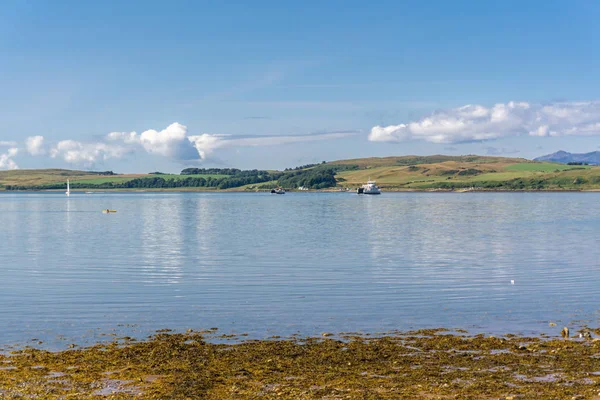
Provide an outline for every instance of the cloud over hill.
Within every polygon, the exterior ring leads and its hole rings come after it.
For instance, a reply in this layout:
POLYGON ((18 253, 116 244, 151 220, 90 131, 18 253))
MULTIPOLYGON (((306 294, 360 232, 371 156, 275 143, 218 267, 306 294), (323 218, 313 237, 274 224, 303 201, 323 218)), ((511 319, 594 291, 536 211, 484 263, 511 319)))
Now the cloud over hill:
POLYGON ((370 141, 389 142, 399 142, 407 140, 422 140, 433 143, 443 143, 447 144, 497 139, 508 136, 525 135, 537 136, 600 135, 600 101, 589 101, 587 102, 562 102, 543 105, 524 102, 509 102, 505 104, 500 103, 490 107, 478 105, 468 105, 451 109, 437 111, 428 116, 415 121, 394 125, 373 127, 368 137, 370 141))
MULTIPOLYGON (((134 132, 111 132, 100 140, 90 142, 67 139, 49 144, 44 136, 39 135, 26 138, 22 146, 30 156, 37 157, 43 156, 62 160, 72 165, 88 168, 93 168, 97 164, 112 159, 122 159, 136 152, 142 152, 150 155, 167 158, 174 161, 185 162, 206 160, 211 154, 220 149, 230 147, 244 147, 271 146, 292 143, 337 139, 358 134, 358 131, 321 132, 303 135, 270 135, 266 136, 252 135, 234 135, 203 133, 196 135, 190 135, 186 126, 175 122, 161 130, 149 129, 140 133, 134 132)), ((0 154, 0 169, 15 169, 19 167, 13 159, 19 152, 19 143, 10 141, 0 142, 0 146, 15 146, 0 154)))

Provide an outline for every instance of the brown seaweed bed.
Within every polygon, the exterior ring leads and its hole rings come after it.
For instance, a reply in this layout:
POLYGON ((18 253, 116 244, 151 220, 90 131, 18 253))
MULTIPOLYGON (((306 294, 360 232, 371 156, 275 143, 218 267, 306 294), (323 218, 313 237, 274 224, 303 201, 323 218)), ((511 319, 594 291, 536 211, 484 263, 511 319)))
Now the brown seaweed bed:
POLYGON ((144 342, 125 337, 110 343, 83 348, 76 347, 56 352, 27 347, 0 355, 0 399, 84 399, 89 398, 138 399, 600 399, 600 339, 529 338, 511 335, 495 337, 439 329, 396 333, 379 336, 345 334, 335 335, 325 334, 316 338, 277 338, 242 341, 240 337, 222 336, 220 343, 206 339, 214 336, 214 331, 178 333, 160 332, 144 342))

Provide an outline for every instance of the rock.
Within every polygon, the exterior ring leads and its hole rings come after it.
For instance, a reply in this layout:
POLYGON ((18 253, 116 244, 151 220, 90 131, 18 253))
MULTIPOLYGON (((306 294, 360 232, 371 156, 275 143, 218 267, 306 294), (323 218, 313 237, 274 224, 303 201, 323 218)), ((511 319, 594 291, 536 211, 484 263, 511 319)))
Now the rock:
POLYGON ((328 337, 333 336, 333 334, 328 332, 325 332, 323 333, 322 334, 323 337, 328 337))
POLYGON ((564 327, 561 332, 561 336, 564 338, 569 338, 569 331, 568 327, 564 327))
POLYGON ((551 322, 550 321, 549 326, 552 327, 556 326, 556 323, 551 322))

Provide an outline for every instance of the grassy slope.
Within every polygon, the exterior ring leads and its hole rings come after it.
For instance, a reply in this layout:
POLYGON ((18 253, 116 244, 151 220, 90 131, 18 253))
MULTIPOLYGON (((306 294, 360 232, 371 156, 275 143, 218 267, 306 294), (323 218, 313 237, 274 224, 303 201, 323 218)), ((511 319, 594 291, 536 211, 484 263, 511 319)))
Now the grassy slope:
MULTIPOLYGON (((585 167, 543 162, 533 162, 525 159, 477 156, 451 156, 436 155, 432 156, 411 156, 357 159, 336 161, 328 164, 351 164, 359 166, 358 170, 340 172, 336 177, 341 185, 348 187, 358 187, 370 179, 377 180, 378 184, 386 190, 416 190, 431 189, 441 184, 453 183, 460 187, 464 185, 478 187, 484 182, 499 182, 517 179, 532 180, 546 180, 545 189, 600 189, 600 167, 585 167), (464 175, 464 171, 477 173, 474 175, 464 175)), ((0 171, 0 185, 11 185, 34 186, 65 182, 67 178, 73 182, 95 184, 107 182, 121 182, 140 177, 161 177, 165 179, 182 179, 188 177, 222 177, 226 175, 170 175, 129 174, 110 176, 103 176, 84 171, 49 169, 45 170, 26 170, 0 171)), ((258 184, 227 190, 250 190, 258 184)))
POLYGON ((131 174, 109 175, 100 175, 85 171, 55 169, 33 170, 21 169, 23 170, 0 171, 0 185, 40 186, 50 184, 65 183, 68 178, 72 183, 95 184, 100 184, 108 182, 113 182, 117 183, 124 182, 137 178, 152 177, 159 177, 165 179, 184 179, 190 177, 202 177, 205 179, 209 177, 226 177, 229 175, 218 175, 214 174, 194 175, 158 174, 131 174))
POLYGON ((447 156, 406 156, 404 157, 370 158, 365 159, 337 161, 333 164, 354 164, 359 166, 360 170, 340 172, 336 177, 345 187, 356 187, 364 183, 369 179, 376 180, 381 187, 390 190, 409 190, 430 189, 442 183, 454 183, 459 187, 467 184, 478 188, 485 182, 496 182, 523 179, 527 182, 542 180, 546 182, 545 189, 600 189, 600 167, 583 166, 570 166, 561 164, 542 162, 534 162, 524 159, 470 156, 453 157, 447 156), (476 174, 470 176, 469 172, 476 174))
POLYGON ((361 168, 369 168, 395 166, 402 166, 426 164, 432 164, 452 161, 457 162, 494 163, 500 162, 521 163, 532 163, 532 161, 520 158, 512 158, 496 157, 472 155, 458 156, 432 155, 433 156, 419 156, 410 155, 406 156, 399 156, 378 158, 378 157, 365 158, 334 161, 328 164, 350 164, 357 165, 361 168))
POLYGON ((42 185, 61 182, 66 182, 67 178, 73 181, 79 179, 86 179, 99 178, 99 175, 84 171, 71 170, 55 169, 32 170, 24 169, 18 170, 0 171, 0 185, 42 185))

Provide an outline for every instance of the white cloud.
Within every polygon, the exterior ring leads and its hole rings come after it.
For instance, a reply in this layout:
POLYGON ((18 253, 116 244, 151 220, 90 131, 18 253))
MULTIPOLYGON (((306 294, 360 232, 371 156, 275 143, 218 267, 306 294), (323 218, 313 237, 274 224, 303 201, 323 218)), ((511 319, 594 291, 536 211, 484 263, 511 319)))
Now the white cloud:
POLYGON ((104 143, 84 143, 72 140, 64 140, 57 143, 50 151, 51 158, 61 158, 65 161, 71 164, 80 165, 86 167, 92 167, 98 162, 107 160, 112 158, 116 159, 121 158, 128 154, 131 150, 127 147, 116 145, 111 145, 104 143))
POLYGON ((36 136, 28 137, 25 142, 26 148, 28 152, 32 155, 36 156, 38 155, 42 155, 46 153, 44 146, 44 136, 36 136))
POLYGON ((275 136, 247 136, 243 137, 230 135, 214 134, 204 134, 196 136, 190 136, 189 139, 194 145, 203 160, 212 153, 215 149, 226 147, 246 147, 271 146, 302 142, 327 140, 330 139, 337 139, 354 135, 358 132, 349 131, 347 132, 333 132, 304 135, 299 135, 287 136, 283 135, 275 136))
POLYGON ((469 105, 452 109, 439 111, 416 121, 394 125, 373 127, 368 137, 370 141, 397 142, 413 139, 422 140, 434 143, 455 143, 496 139, 503 137, 527 134, 533 136, 600 135, 600 101, 588 102, 565 102, 542 105, 523 102, 511 102, 504 104, 497 104, 489 108, 479 105, 469 105))
POLYGON ((89 143, 72 140, 63 140, 53 145, 47 151, 44 145, 44 137, 40 136, 28 137, 25 143, 28 152, 33 155, 42 155, 47 154, 51 157, 62 159, 68 163, 89 168, 94 167, 96 163, 111 159, 120 159, 136 151, 144 151, 149 154, 167 157, 177 161, 203 160, 210 156, 215 150, 226 147, 270 146, 291 143, 336 139, 356 134, 358 132, 329 132, 305 135, 285 136, 240 136, 204 133, 199 135, 188 136, 187 127, 176 122, 160 131, 154 130, 147 130, 139 134, 135 132, 111 132, 100 142, 89 143))
POLYGON ((18 166, 12 158, 16 156, 18 153, 18 148, 11 148, 5 153, 0 154, 0 169, 11 169, 11 170, 20 168, 18 166))
POLYGON ((187 127, 176 122, 170 125, 165 129, 159 132, 155 130, 149 130, 142 132, 139 138, 141 144, 148 153, 156 154, 181 160, 197 159, 198 155, 193 145, 187 136, 187 127))
POLYGON ((138 134, 134 132, 112 132, 105 137, 108 142, 120 142, 126 145, 135 146, 141 146, 146 152, 184 161, 199 159, 203 160, 210 156, 215 150, 226 147, 268 146, 310 141, 314 141, 340 138, 356 134, 356 132, 333 132, 305 135, 287 136, 283 135, 265 136, 237 136, 233 135, 204 133, 199 135, 188 136, 187 127, 176 122, 170 125, 162 131, 148 130, 138 134))
POLYGON ((231 140, 231 135, 215 134, 211 134, 205 133, 203 134, 189 137, 190 141, 194 146, 201 159, 205 159, 215 150, 219 148, 227 146, 231 140))
POLYGON ((13 147, 17 146, 18 143, 14 141, 0 141, 0 147, 13 147))
POLYGON ((106 139, 109 141, 121 141, 127 144, 134 144, 139 143, 139 138, 136 132, 112 132, 107 135, 106 139))
POLYGON ((233 139, 230 141, 233 145, 244 146, 269 146, 293 143, 315 141, 319 141, 331 139, 336 139, 346 137, 355 134, 354 132, 332 132, 330 133, 325 133, 306 135, 284 136, 260 136, 240 138, 233 139))
POLYGON ((198 159, 199 155, 194 146, 194 144, 187 135, 187 127, 179 123, 175 122, 159 132, 153 129, 147 130, 138 135, 136 132, 113 132, 107 135, 106 139, 109 141, 119 141, 129 145, 141 145, 145 151, 151 154, 155 154, 179 160, 185 160, 198 159))

